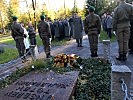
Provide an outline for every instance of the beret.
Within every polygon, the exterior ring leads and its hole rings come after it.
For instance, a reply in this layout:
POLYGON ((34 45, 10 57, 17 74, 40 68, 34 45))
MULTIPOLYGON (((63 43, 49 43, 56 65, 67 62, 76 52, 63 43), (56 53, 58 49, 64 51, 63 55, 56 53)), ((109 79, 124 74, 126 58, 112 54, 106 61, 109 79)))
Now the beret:
POLYGON ((90 12, 94 12, 95 10, 96 9, 92 6, 90 6, 89 9, 90 12))
POLYGON ((45 18, 45 15, 41 15, 40 18, 43 19, 45 18))
POLYGON ((15 16, 12 17, 13 21, 16 21, 18 18, 15 16))

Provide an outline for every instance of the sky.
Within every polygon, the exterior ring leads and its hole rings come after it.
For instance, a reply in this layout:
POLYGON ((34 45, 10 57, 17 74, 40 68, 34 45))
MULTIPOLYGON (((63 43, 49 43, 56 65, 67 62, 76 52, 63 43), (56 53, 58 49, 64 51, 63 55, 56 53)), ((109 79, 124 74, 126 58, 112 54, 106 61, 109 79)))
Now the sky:
MULTIPOLYGON (((41 0, 44 1, 45 1, 45 2, 48 7, 49 8, 53 9, 52 8, 55 10, 59 9, 60 7, 64 7, 64 1, 65 1, 65 3, 66 7, 71 8, 75 7, 74 6, 74 0, 41 0), (48 3, 48 1, 49 1, 49 2, 48 3)), ((79 8, 83 8, 84 4, 85 4, 85 0, 76 0, 76 4, 78 7, 79 8)))
MULTIPOLYGON (((60 7, 64 7, 64 1, 65 1, 65 3, 66 7, 70 8, 70 9, 74 7, 74 0, 41 0, 36 0, 37 3, 44 4, 45 3, 48 9, 51 9, 57 11, 60 7)), ((84 4, 85 6, 85 1, 87 0, 76 0, 76 4, 78 8, 83 8, 84 4)), ((25 2, 22 2, 23 1, 25 0, 20 0, 21 2, 21 7, 21 8, 25 9, 23 8, 27 6, 26 5, 25 2)), ((27 0, 30 5, 32 2, 32 0, 27 0)), ((10 0, 6 0, 8 1, 10 0)))

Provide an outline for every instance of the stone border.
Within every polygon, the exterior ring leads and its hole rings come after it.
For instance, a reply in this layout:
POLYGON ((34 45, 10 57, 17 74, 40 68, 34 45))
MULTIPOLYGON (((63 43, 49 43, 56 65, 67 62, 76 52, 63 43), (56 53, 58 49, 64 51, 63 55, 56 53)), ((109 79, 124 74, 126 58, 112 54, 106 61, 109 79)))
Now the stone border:
POLYGON ((123 90, 122 92, 122 84, 121 79, 123 79, 127 87, 127 92, 129 97, 130 92, 129 94, 131 83, 131 70, 125 65, 112 65, 111 69, 112 67, 111 80, 111 100, 125 100, 124 97, 125 99, 125 94, 123 90))

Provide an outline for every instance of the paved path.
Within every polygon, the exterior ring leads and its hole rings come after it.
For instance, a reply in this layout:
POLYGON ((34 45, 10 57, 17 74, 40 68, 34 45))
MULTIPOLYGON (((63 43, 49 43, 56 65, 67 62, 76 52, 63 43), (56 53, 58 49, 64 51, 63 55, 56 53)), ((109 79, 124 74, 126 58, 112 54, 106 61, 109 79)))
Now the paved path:
POLYGON ((6 44, 0 43, 0 47, 7 47, 12 48, 16 48, 16 47, 12 45, 8 45, 6 44))
MULTIPOLYGON (((73 53, 83 58, 87 58, 90 57, 89 43, 88 40, 87 36, 84 36, 83 45, 83 47, 77 47, 76 42, 75 40, 71 40, 69 44, 64 46, 60 46, 52 47, 51 54, 54 56, 60 53, 72 54, 73 53)), ((110 46, 111 46, 111 55, 112 61, 114 64, 121 65, 127 65, 131 70, 133 74, 133 55, 129 55, 127 61, 125 62, 116 61, 115 58, 116 55, 118 55, 118 46, 117 42, 112 42, 110 46)), ((20 62, 22 61, 17 61, 17 60, 13 62, 15 63, 10 64, 12 63, 0 64, 0 66, 2 65, 3 67, 0 67, 0 73, 3 72, 3 74, 0 74, 0 77, 5 77, 9 73, 15 70, 16 68, 17 67, 24 66, 26 65, 20 62), (17 65, 12 65, 15 64, 17 65), (13 67, 14 66, 16 67, 13 67), (7 69, 9 70, 6 70, 7 69)), ((98 51, 98 55, 101 57, 103 57, 103 44, 101 43, 99 43, 98 48, 99 48, 98 51)), ((41 58, 45 58, 45 54, 44 52, 40 52, 38 56, 39 60, 41 58)), ((133 94, 133 75, 132 73, 132 78, 131 91, 133 94)), ((43 50, 42 46, 39 51, 43 51, 43 50)))

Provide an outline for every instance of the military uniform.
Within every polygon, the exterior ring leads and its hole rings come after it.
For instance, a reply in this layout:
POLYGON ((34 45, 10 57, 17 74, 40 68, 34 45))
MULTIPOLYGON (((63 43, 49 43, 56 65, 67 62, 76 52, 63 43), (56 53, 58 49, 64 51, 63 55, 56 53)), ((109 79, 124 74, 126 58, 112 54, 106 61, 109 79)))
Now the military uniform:
POLYGON ((16 43, 16 47, 18 51, 20 57, 24 56, 25 51, 24 38, 24 31, 21 25, 21 24, 16 21, 17 19, 17 17, 13 17, 14 22, 13 23, 11 26, 12 36, 14 39, 16 43))
POLYGON ((94 14, 94 8, 92 7, 93 8, 89 8, 90 12, 91 13, 87 16, 86 17, 84 23, 84 25, 85 31, 88 36, 89 41, 90 45, 91 57, 97 57, 98 55, 97 56, 98 46, 98 34, 100 33, 101 29, 101 22, 100 17, 96 14, 94 14))
POLYGON ((126 57, 128 50, 128 43, 130 35, 130 25, 131 27, 130 22, 130 16, 133 16, 133 6, 127 3, 123 0, 119 0, 121 1, 117 8, 116 7, 114 11, 113 22, 113 30, 116 31, 117 41, 118 39, 119 51, 119 57, 115 58, 118 60, 122 60, 124 61, 128 58, 126 57))
POLYGON ((41 22, 39 23, 37 27, 38 27, 38 30, 40 37, 42 40, 44 47, 47 59, 48 58, 50 57, 50 47, 51 43, 50 45, 51 32, 49 24, 45 21, 44 20, 42 16, 41 18, 41 22))
POLYGON ((130 30, 130 34, 129 45, 128 43, 129 47, 130 51, 129 49, 130 54, 133 54, 133 19, 130 20, 131 25, 130 30))

